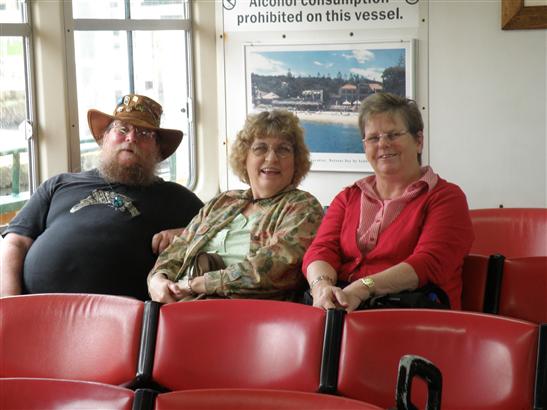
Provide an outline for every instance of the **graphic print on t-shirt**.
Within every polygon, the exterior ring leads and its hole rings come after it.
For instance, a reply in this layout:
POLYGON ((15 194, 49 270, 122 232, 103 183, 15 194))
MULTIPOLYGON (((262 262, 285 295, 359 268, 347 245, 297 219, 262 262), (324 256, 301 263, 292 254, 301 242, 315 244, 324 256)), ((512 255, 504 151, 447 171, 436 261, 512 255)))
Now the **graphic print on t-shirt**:
POLYGON ((122 194, 111 191, 106 191, 98 189, 94 189, 92 193, 70 209, 70 213, 74 213, 83 208, 90 205, 95 205, 104 204, 109 206, 120 212, 128 212, 132 218, 140 215, 139 210, 132 204, 132 199, 122 194))

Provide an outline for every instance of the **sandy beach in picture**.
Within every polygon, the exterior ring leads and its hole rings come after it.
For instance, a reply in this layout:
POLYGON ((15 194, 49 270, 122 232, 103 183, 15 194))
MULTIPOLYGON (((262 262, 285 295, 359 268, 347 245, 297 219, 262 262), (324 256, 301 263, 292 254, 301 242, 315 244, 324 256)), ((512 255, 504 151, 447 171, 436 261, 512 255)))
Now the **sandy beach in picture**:
POLYGON ((321 123, 333 123, 338 124, 353 125, 357 126, 358 122, 358 113, 354 112, 345 112, 323 111, 314 112, 312 111, 293 111, 298 116, 300 120, 316 122, 321 123))

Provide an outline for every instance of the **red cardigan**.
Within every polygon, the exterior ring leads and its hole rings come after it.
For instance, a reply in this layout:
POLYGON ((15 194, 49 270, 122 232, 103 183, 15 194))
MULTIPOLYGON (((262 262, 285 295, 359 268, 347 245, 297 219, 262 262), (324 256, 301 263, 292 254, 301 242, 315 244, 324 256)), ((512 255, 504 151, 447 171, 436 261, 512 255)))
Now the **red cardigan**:
POLYGON ((463 257, 468 254, 474 238, 466 197, 459 187, 440 178, 432 190, 421 194, 409 202, 393 222, 380 234, 376 247, 363 256, 357 244, 357 237, 361 208, 361 189, 356 185, 346 188, 336 196, 327 211, 316 237, 304 256, 303 265, 304 273, 310 263, 317 260, 328 262, 338 273, 338 280, 351 281, 382 271, 401 262, 406 262, 413 267, 419 278, 419 287, 431 282, 443 288, 448 295, 453 309, 461 309, 462 272, 463 257))

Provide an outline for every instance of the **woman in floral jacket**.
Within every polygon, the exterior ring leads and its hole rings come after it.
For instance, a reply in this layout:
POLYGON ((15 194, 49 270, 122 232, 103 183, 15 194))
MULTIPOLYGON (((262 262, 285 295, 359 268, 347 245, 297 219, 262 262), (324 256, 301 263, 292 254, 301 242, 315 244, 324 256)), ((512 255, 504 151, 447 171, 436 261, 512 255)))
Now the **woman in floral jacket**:
POLYGON ((148 278, 149 292, 153 300, 165 303, 207 297, 242 298, 263 298, 283 300, 293 300, 305 282, 300 272, 303 255, 316 233, 323 214, 321 205, 314 196, 296 188, 310 169, 309 152, 304 141, 303 131, 296 116, 286 111, 274 110, 249 116, 243 129, 239 132, 231 153, 230 162, 233 170, 242 181, 250 185, 250 189, 227 191, 212 199, 160 255, 148 278), (207 265, 209 260, 204 253, 214 254, 222 267, 215 267, 198 276, 195 267, 197 257, 200 266, 207 265))

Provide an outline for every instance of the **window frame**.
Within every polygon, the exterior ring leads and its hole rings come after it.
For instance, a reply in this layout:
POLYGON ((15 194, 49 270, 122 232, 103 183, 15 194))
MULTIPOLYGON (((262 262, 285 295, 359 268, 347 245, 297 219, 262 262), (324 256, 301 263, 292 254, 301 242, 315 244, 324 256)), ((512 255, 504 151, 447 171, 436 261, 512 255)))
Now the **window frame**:
MULTIPOLYGON (((184 31, 186 44, 186 61, 188 98, 186 104, 188 122, 188 134, 183 137, 187 139, 189 156, 188 161, 188 178, 185 186, 192 191, 197 185, 196 143, 195 110, 194 104, 195 98, 193 63, 192 20, 192 0, 186 0, 186 5, 180 5, 186 8, 186 18, 180 19, 91 19, 73 18, 72 0, 66 0, 63 6, 64 10, 65 38, 67 77, 68 99, 70 127, 68 162, 71 172, 79 172, 81 167, 80 138, 78 112, 78 104, 74 36, 74 31, 160 31, 173 30, 184 31)), ((133 63, 128 61, 129 72, 133 72, 133 63)), ((134 86, 131 78, 130 79, 130 88, 134 86)), ((127 3, 131 0, 123 0, 127 3)), ((129 92, 134 92, 131 88, 129 92)))
MULTIPOLYGON (((38 185, 39 178, 38 171, 38 153, 36 137, 37 137, 36 110, 36 89, 34 72, 35 68, 32 21, 29 1, 21 0, 20 4, 22 8, 23 18, 24 21, 19 23, 0 23, 0 37, 21 37, 23 41, 23 49, 25 89, 25 97, 26 133, 25 138, 27 142, 28 164, 29 198, 35 191, 38 185)), ((26 203, 27 199, 21 199, 2 207, 1 214, 20 209, 19 204, 22 202, 26 203)), ((8 224, 0 224, 0 231, 1 233, 8 224)))

